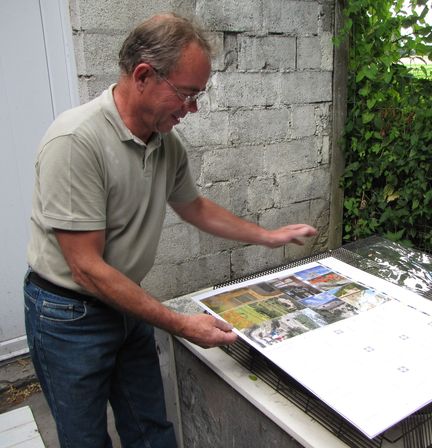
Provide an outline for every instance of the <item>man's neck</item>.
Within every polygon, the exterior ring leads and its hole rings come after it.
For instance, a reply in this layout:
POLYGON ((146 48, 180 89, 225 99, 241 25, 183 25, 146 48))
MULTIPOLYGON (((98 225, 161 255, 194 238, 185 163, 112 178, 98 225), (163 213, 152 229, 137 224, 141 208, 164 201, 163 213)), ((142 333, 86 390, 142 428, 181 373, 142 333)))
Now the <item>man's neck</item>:
POLYGON ((125 125, 132 133, 146 143, 150 140, 153 134, 153 130, 147 130, 137 119, 137 114, 133 112, 135 110, 132 93, 127 84, 128 80, 121 79, 113 90, 113 99, 119 114, 125 125))

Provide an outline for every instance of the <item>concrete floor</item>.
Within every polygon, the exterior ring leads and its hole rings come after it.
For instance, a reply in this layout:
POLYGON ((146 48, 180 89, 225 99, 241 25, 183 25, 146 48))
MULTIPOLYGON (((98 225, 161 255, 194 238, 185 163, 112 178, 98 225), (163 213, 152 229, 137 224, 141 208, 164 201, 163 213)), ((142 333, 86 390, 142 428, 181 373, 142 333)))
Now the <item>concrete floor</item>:
MULTIPOLYGON (((36 379, 33 367, 28 357, 22 358, 0 364, 0 414, 11 410, 25 406, 30 407, 42 438, 46 448, 59 448, 59 444, 54 421, 44 396, 42 392, 38 391, 34 383, 36 379)), ((114 419, 111 409, 108 407, 108 428, 113 444, 113 448, 121 448, 121 444, 118 436, 115 430, 114 419)))

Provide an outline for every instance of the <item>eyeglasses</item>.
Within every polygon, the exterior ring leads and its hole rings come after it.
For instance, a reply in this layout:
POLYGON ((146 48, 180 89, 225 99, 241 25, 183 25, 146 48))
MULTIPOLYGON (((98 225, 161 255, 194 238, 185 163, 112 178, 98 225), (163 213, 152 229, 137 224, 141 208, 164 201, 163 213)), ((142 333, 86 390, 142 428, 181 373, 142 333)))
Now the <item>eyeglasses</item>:
POLYGON ((187 95, 179 91, 180 90, 165 77, 160 74, 153 66, 151 66, 152 68, 159 78, 166 82, 173 90, 177 96, 185 105, 189 105, 196 102, 206 94, 205 90, 192 95, 187 95))

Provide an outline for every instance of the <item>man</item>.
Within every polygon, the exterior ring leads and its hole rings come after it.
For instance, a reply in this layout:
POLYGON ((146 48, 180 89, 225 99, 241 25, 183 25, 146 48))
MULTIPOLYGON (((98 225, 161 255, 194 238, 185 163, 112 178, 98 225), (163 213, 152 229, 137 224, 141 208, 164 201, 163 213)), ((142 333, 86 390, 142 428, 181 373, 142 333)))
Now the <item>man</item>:
POLYGON ((197 98, 205 89, 210 73, 210 48, 201 31, 187 20, 172 14, 154 16, 136 28, 125 41, 120 52, 121 75, 118 82, 93 101, 64 113, 57 118, 44 136, 37 156, 31 239, 28 254, 30 268, 25 281, 26 326, 30 350, 37 374, 56 422, 61 446, 81 448, 111 447, 106 428, 106 405, 111 403, 122 444, 126 447, 175 447, 172 425, 166 421, 159 366, 154 346, 153 325, 205 347, 233 343, 236 338, 229 325, 206 314, 187 316, 170 310, 141 288, 139 283, 152 266, 164 218, 167 201, 181 218, 202 230, 222 237, 273 247, 291 243, 302 244, 301 238, 315 235, 315 229, 302 223, 269 231, 239 218, 198 194, 192 180, 185 151, 172 129, 186 114, 197 111, 197 98))

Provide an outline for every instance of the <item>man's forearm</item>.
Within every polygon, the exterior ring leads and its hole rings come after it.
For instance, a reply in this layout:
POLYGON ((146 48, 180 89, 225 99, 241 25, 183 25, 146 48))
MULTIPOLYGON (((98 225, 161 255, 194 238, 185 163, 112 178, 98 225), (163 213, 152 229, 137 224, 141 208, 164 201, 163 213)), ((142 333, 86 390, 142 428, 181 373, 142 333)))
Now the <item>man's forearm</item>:
POLYGON ((274 230, 268 230, 253 223, 238 217, 208 199, 203 197, 200 197, 191 203, 187 204, 171 204, 174 210, 178 213, 181 218, 195 226, 201 230, 214 235, 225 238, 252 244, 257 244, 269 247, 278 247, 288 243, 303 244, 302 238, 314 236, 318 232, 314 228, 306 224, 295 224, 284 226, 274 230))
POLYGON ((183 326, 183 315, 176 313, 160 303, 160 302, 120 272, 101 260, 99 263, 92 263, 92 265, 87 267, 83 265, 73 270, 73 275, 74 281, 103 301, 116 308, 136 316, 155 326, 177 335, 181 335, 183 326))
POLYGON ((183 220, 184 220, 202 230, 213 235, 225 238, 253 244, 262 244, 265 239, 266 230, 255 224, 244 219, 238 217, 219 205, 204 197, 200 197, 192 203, 185 206, 181 204, 170 204, 183 220))
POLYGON ((101 266, 94 266, 86 272, 82 271, 78 277, 74 276, 81 286, 97 295, 102 300, 112 306, 125 312, 130 313, 156 327, 163 329, 171 334, 185 338, 192 342, 205 347, 211 347, 233 343, 237 337, 232 331, 232 326, 209 315, 199 314, 190 316, 175 312, 162 304, 156 299, 117 270, 102 262, 101 266))

